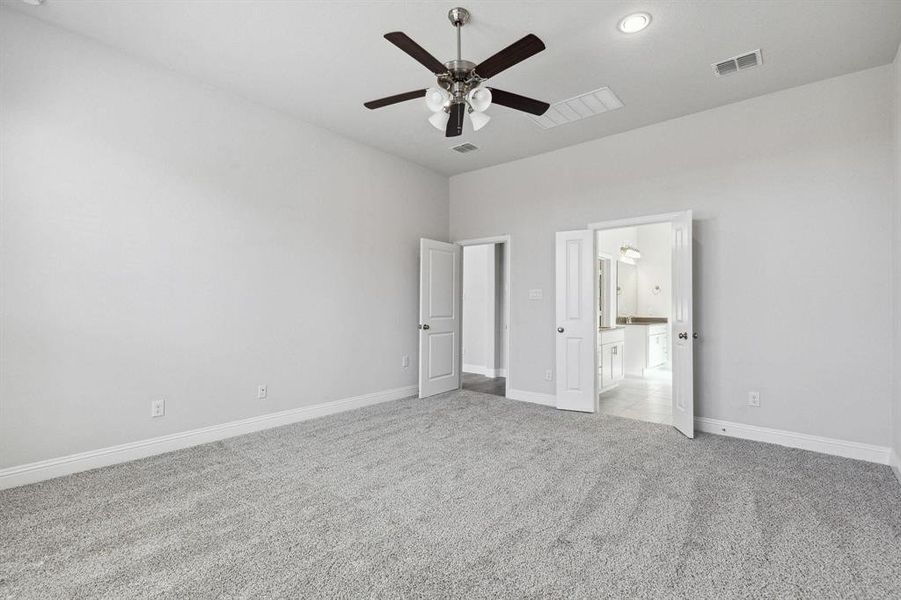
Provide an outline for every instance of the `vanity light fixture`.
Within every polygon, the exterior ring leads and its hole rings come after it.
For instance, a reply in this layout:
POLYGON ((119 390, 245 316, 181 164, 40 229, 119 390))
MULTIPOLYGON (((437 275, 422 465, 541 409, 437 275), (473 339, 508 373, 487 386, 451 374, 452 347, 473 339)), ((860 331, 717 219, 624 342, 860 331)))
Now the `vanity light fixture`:
POLYGON ((651 23, 651 14, 644 12, 639 12, 628 15, 619 21, 618 28, 621 32, 628 34, 636 33, 646 28, 651 23))
POLYGON ((641 258, 641 254, 639 250, 627 242, 624 242, 620 249, 620 254, 621 258, 627 258, 633 260, 641 258))

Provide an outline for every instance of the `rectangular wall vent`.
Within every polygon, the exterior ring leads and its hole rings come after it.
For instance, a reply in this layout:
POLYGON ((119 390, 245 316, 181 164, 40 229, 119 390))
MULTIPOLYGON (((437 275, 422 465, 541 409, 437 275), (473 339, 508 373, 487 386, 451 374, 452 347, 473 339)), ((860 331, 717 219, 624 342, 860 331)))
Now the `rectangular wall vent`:
POLYGON ((462 153, 466 153, 478 150, 478 147, 470 143, 464 143, 459 145, 451 147, 451 149, 457 152, 462 153))
POLYGON ((713 69, 715 74, 720 77, 734 73, 739 71, 758 66, 762 63, 762 57, 760 49, 733 57, 723 61, 712 64, 713 69))
POLYGON ((621 108, 624 104, 607 86, 599 89, 589 92, 552 104, 546 113, 541 116, 527 115, 539 126, 546 129, 569 123, 621 108))

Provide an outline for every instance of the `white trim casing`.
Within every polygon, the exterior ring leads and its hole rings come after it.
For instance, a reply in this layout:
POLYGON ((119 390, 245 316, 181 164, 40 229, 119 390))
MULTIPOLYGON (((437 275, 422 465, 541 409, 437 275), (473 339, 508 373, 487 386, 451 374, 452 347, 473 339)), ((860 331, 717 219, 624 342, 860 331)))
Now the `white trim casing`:
POLYGON ((593 230, 616 229, 626 227, 632 227, 651 224, 670 222, 682 216, 687 211, 674 212, 651 215, 645 215, 634 217, 598 222, 588 224, 587 228, 593 230))
POLYGON ((418 393, 418 387, 413 385, 266 414, 206 427, 36 462, 0 470, 0 489, 6 489, 59 477, 92 469, 121 463, 250 433, 386 402, 414 396, 418 393))
POLYGON ((552 407, 556 407, 556 396, 553 394, 549 394, 512 389, 508 386, 506 396, 509 399, 521 401, 543 405, 552 407))
POLYGON ((720 435, 769 443, 881 464, 889 464, 891 448, 794 432, 701 417, 695 417, 695 426, 698 431, 720 435))
POLYGON ((510 234, 504 234, 502 235, 460 240, 456 240, 452 242, 463 246, 483 245, 492 244, 508 243, 510 240, 510 234))

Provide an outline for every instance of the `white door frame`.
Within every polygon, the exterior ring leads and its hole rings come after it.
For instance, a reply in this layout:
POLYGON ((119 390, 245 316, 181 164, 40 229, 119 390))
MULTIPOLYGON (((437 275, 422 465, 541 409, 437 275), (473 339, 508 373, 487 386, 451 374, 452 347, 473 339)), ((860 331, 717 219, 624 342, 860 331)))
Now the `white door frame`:
MULTIPOLYGON (((691 210, 685 210, 683 211, 671 212, 652 215, 648 215, 590 223, 587 225, 589 230, 597 231, 615 229, 645 225, 664 223, 671 223, 678 218, 684 217, 687 214, 691 215, 691 210)), ((673 279, 671 285, 675 284, 676 273, 674 269, 671 275, 673 279)), ((595 347, 597 347, 597 337, 600 333, 596 332, 595 347)), ((596 397, 596 403, 600 401, 596 397)), ((689 331, 689 336, 693 333, 689 331)))
MULTIPOLYGON (((512 362, 510 354, 510 342, 512 326, 512 318, 510 310, 511 296, 511 238, 509 234, 462 240, 455 240, 451 242, 463 246, 472 246, 492 244, 504 244, 504 279, 503 312, 507 318, 506 329, 504 337, 504 355, 506 363, 506 369, 505 396, 512 388, 512 362)), ((462 366, 462 338, 461 338, 459 362, 462 366)), ((462 285, 459 292, 462 302, 462 285)), ((462 371, 461 373, 461 387, 462 385, 462 371)))

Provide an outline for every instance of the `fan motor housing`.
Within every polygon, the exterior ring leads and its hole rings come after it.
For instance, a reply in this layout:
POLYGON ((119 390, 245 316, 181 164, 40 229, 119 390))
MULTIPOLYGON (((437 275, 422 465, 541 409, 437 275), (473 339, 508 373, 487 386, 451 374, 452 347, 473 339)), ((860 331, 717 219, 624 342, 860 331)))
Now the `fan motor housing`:
POLYGON ((464 60, 453 60, 445 63, 445 65, 455 81, 464 81, 468 79, 471 73, 476 66, 476 64, 470 61, 464 60))

